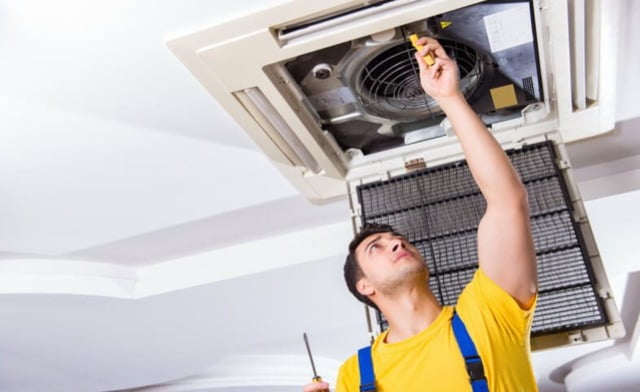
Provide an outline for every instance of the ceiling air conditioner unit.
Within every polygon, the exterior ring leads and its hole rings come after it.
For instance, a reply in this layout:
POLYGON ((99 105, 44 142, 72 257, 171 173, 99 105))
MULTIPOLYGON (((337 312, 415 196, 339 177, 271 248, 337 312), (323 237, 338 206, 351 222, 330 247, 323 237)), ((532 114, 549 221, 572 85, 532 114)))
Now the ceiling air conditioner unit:
MULTIPOLYGON (((368 221, 381 221, 403 227, 432 262, 438 260, 435 247, 454 241, 459 249, 469 244, 466 260, 473 257, 474 245, 470 242, 476 222, 460 220, 461 227, 446 227, 452 219, 441 220, 442 225, 420 217, 431 203, 448 203, 460 210, 459 200, 468 201, 471 209, 483 208, 480 194, 468 180, 460 146, 438 104, 421 90, 409 35, 413 34, 436 36, 460 68, 460 86, 468 101, 510 155, 526 184, 531 198, 538 193, 543 203, 535 202, 533 226, 566 228, 562 243, 547 241, 549 233, 535 239, 541 271, 541 288, 554 293, 538 304, 557 311, 548 314, 532 346, 543 347, 621 335, 621 325, 569 165, 564 143, 606 132, 614 128, 614 99, 616 46, 605 42, 615 42, 618 11, 612 3, 600 9, 600 1, 535 0, 505 1, 443 0, 392 0, 370 1, 333 0, 319 2, 293 1, 169 41, 168 45, 175 54, 245 130, 289 180, 313 203, 350 196, 355 230, 368 221), (592 298, 584 318, 562 318, 560 313, 576 313, 571 309, 557 310, 557 302, 571 303, 573 297, 592 298), (459 187, 438 198, 423 194, 426 184, 458 183, 459 187), (573 282, 569 287, 555 284, 559 274, 573 282), (607 69, 600 67, 599 58, 607 58, 607 69), (405 210, 423 211, 413 215, 402 215, 405 210), (391 197, 410 204, 397 206, 391 197), (587 292, 574 289, 585 285, 587 292)), ((451 281, 463 282, 475 266, 448 260, 434 274, 442 303, 455 301, 458 288, 451 281)), ((384 328, 385 322, 380 318, 377 326, 384 328)))

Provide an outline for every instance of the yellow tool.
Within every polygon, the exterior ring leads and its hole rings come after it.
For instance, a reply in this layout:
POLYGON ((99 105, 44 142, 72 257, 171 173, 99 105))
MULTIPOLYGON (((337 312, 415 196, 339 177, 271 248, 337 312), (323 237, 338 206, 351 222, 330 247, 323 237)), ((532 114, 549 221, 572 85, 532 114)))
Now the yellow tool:
MULTIPOLYGON (((419 38, 417 34, 413 34, 409 36, 409 38, 414 48, 418 51, 420 51, 423 47, 422 45, 418 45, 417 42, 419 38)), ((425 63, 429 66, 435 65, 435 61, 431 53, 426 53, 428 54, 424 56, 425 63)))
POLYGON ((322 378, 319 376, 317 374, 310 348, 306 332, 303 335, 304 340, 308 354, 311 364, 314 376, 312 380, 314 382, 321 382, 322 378))

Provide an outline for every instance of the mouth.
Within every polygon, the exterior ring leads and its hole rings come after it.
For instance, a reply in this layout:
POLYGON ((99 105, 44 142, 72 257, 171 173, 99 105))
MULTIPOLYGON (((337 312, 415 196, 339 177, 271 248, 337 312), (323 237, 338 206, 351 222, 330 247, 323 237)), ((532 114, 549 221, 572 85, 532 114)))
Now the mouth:
POLYGON ((394 262, 396 262, 403 258, 412 255, 408 252, 406 251, 402 251, 397 254, 395 259, 394 262))

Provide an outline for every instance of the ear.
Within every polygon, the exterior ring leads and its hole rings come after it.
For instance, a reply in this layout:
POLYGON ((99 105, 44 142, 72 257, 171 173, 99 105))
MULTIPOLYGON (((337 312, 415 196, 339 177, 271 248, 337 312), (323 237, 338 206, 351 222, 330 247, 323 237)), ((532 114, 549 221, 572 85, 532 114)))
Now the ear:
POLYGON ((359 293, 365 296, 369 296, 375 293, 375 290, 368 280, 366 278, 362 277, 356 284, 356 288, 359 293))

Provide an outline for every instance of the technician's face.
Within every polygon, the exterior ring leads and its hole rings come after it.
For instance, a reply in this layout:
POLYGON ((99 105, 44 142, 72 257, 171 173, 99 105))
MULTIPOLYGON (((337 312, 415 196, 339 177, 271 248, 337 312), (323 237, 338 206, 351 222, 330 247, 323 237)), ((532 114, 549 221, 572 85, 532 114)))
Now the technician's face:
POLYGON ((428 273, 423 259, 418 250, 403 237, 389 232, 374 234, 368 237, 356 248, 356 256, 361 269, 364 273, 366 279, 375 287, 383 289, 389 286, 397 285, 418 273, 423 275, 428 273))

